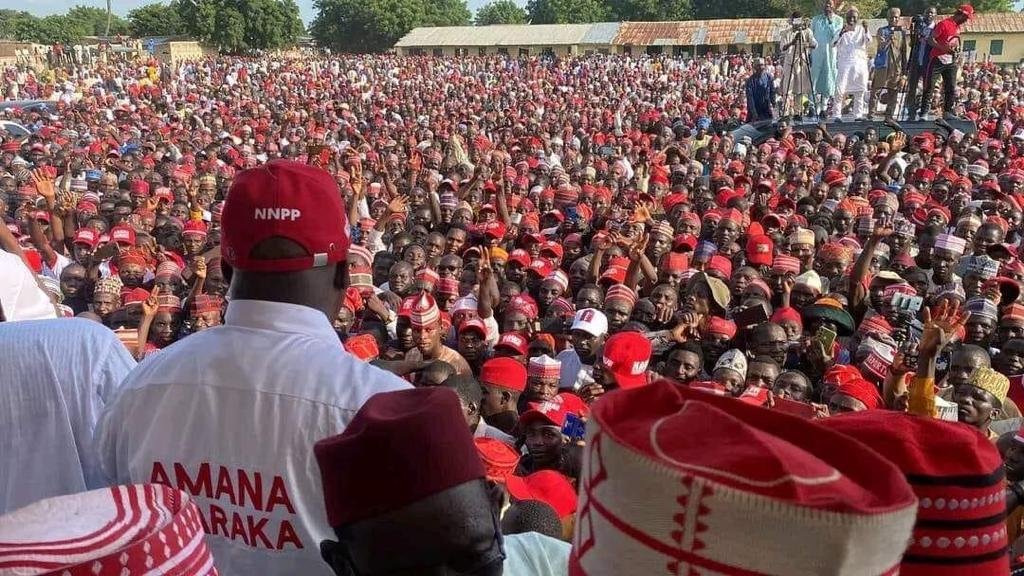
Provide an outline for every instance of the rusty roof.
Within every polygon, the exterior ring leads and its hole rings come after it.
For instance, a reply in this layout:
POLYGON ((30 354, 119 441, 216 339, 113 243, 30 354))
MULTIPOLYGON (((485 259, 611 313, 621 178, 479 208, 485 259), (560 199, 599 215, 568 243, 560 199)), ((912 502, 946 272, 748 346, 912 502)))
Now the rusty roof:
POLYGON ((752 19, 713 20, 698 20, 678 22, 625 22, 620 25, 618 34, 612 43, 620 45, 689 45, 700 44, 715 45, 738 44, 755 44, 776 41, 780 32, 788 25, 785 19, 752 19))
POLYGON ((977 14, 975 18, 966 25, 966 33, 1015 33, 1024 32, 1024 14, 1013 12, 1006 13, 989 13, 977 14))

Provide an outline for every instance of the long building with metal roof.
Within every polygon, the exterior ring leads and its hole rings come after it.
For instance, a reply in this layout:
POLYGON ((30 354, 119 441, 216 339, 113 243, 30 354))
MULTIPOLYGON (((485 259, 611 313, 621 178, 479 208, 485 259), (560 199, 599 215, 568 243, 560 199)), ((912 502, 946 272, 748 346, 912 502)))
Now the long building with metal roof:
MULTIPOLYGON (((588 24, 510 25, 416 28, 398 41, 394 48, 397 53, 407 55, 470 56, 501 54, 524 57, 545 54, 561 55, 584 54, 667 54, 684 57, 714 53, 738 53, 771 54, 777 50, 781 34, 789 28, 788 19, 737 19, 664 22, 609 22, 588 24)), ((1024 62, 1024 13, 988 13, 979 15, 969 23, 963 37, 965 50, 972 58, 1006 64, 1024 62)), ((884 19, 873 19, 868 21, 872 31, 884 25, 884 19)))

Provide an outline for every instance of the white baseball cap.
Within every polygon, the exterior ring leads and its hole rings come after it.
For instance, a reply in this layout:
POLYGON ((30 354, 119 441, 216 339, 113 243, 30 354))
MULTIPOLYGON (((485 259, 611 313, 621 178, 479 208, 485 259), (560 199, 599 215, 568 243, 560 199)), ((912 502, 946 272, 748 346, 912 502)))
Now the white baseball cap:
POLYGON ((595 336, 602 336, 608 333, 608 322, 604 313, 598 310, 591 308, 584 308, 576 312, 570 330, 581 330, 595 336))

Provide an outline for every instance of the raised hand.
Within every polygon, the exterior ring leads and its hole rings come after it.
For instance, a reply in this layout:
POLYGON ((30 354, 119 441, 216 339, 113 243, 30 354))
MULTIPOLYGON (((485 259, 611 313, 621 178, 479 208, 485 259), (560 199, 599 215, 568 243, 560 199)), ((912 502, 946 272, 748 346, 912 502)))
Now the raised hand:
POLYGON ((919 345, 919 354, 921 358, 933 358, 946 346, 952 341, 959 329, 963 327, 971 313, 961 311, 959 303, 955 302, 949 305, 947 300, 943 300, 938 306, 923 309, 923 317, 924 329, 919 345))
POLYGON ((159 286, 155 286, 148 297, 142 302, 143 313, 144 317, 152 318, 157 313, 159 305, 159 301, 158 299, 160 291, 159 286))

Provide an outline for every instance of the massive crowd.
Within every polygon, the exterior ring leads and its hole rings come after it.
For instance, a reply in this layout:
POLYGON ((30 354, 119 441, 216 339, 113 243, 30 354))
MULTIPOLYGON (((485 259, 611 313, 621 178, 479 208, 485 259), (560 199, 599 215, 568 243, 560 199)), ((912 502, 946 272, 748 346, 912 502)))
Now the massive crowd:
POLYGON ((1024 524, 1024 433, 1017 434, 1024 391, 1024 264, 1019 256, 1024 218, 1024 68, 964 63, 948 112, 976 122, 968 134, 940 126, 912 137, 867 123, 855 135, 833 134, 829 124, 780 124, 765 142, 731 137, 730 130, 765 111, 749 104, 752 77, 778 86, 783 71, 742 54, 683 60, 665 57, 453 58, 311 55, 305 59, 219 57, 171 66, 149 61, 8 69, 0 82, 6 98, 52 99, 54 109, 8 107, 0 115, 30 129, 31 137, 0 142, 0 515, 0 574, 244 574, 656 574, 1008 574, 1024 524))

